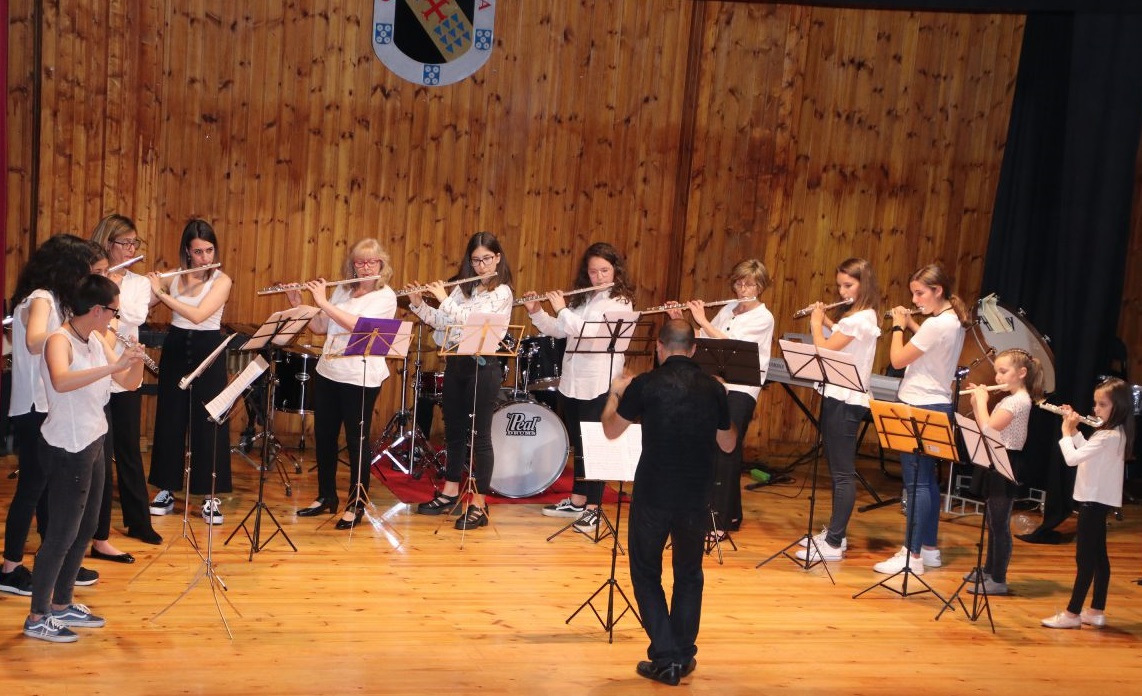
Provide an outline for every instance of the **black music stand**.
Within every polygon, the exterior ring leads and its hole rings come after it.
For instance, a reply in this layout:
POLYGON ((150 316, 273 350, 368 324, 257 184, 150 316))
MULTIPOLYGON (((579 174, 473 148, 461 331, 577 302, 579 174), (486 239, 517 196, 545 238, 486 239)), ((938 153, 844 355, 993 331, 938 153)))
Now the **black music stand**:
POLYGON ((420 355, 421 331, 422 324, 418 324, 416 357, 413 384, 412 410, 408 410, 407 395, 409 364, 407 347, 403 355, 391 354, 385 356, 402 359, 401 378, 401 401, 399 411, 393 414, 378 439, 375 451, 369 465, 381 478, 385 478, 383 470, 377 463, 386 458, 391 462, 392 468, 415 479, 421 478, 424 466, 421 460, 426 460, 438 469, 439 465, 438 455, 432 448, 425 433, 418 426, 413 415, 416 411, 419 401, 421 365, 420 355), (407 448, 406 453, 401 451, 402 447, 407 448))
MULTIPOLYGON (((704 372, 726 383, 758 387, 762 385, 760 358, 758 351, 758 343, 734 339, 697 338, 694 359, 704 372)), ((712 550, 717 550, 719 564, 723 564, 723 558, 721 545, 723 540, 727 541, 733 550, 738 550, 729 530, 722 530, 716 511, 710 506, 710 513, 713 538, 707 538, 705 551, 708 555, 712 550)), ((737 477, 732 484, 740 487, 740 470, 737 477)))
MULTIPOLYGON (((866 390, 852 356, 842 352, 819 348, 812 344, 783 340, 778 340, 791 377, 816 381, 818 392, 822 395, 821 406, 822 411, 824 386, 831 384, 862 393, 866 390)), ((823 433, 818 426, 818 438, 813 450, 807 531, 805 535, 755 566, 760 567, 778 557, 784 555, 806 571, 819 564, 823 566, 831 582, 835 582, 814 532, 814 519, 818 472, 820 456, 823 449, 823 433), (789 553, 789 549, 801 545, 805 548, 804 561, 789 553)))
MULTIPOLYGON (((602 320, 583 322, 579 335, 569 339, 565 353, 609 354, 611 366, 608 374, 613 374, 614 356, 618 354, 647 355, 654 339, 650 335, 651 322, 640 322, 640 313, 632 311, 606 311, 602 320), (640 326, 644 329, 640 335, 636 335, 640 326)), ((626 554, 617 540, 616 528, 607 517, 604 506, 600 504, 598 509, 599 519, 592 534, 583 532, 574 527, 578 519, 572 520, 547 538, 548 542, 572 529, 596 543, 609 536, 616 536, 619 553, 626 554)))
MULTIPOLYGON (((999 432, 988 426, 979 424, 972 418, 956 413, 955 415, 965 447, 971 461, 984 469, 985 474, 993 469, 1006 480, 1017 483, 1006 449, 1002 443, 999 432)), ((959 601, 961 608, 972 622, 976 622, 985 610, 993 633, 995 628, 983 574, 983 557, 988 526, 988 507, 985 503, 981 523, 980 534, 977 550, 977 563, 971 574, 965 578, 936 616, 937 621, 954 601, 959 601), (974 581, 972 610, 969 612, 960 595, 966 585, 974 581)), ((989 475, 989 485, 995 483, 989 475)))
MULTIPOLYGON (((368 357, 384 357, 405 358, 411 341, 411 322, 388 318, 359 317, 347 340, 344 350, 335 357, 340 358, 361 357, 362 385, 366 382, 367 362, 368 357)), ((370 507, 376 509, 368 495, 363 478, 367 473, 364 462, 364 443, 369 434, 364 430, 365 392, 362 387, 361 396, 358 445, 357 482, 353 492, 348 497, 348 505, 356 504, 364 507, 364 514, 375 528, 388 526, 402 545, 403 537, 382 517, 373 517, 369 512, 370 507)), ((350 530, 349 539, 351 544, 355 524, 350 530)))
MULTIPOLYGON (((910 452, 918 456, 925 455, 952 461, 957 458, 954 429, 947 414, 899 403, 878 401, 870 399, 870 410, 882 447, 900 452, 910 452)), ((946 606, 948 602, 919 576, 911 571, 910 551, 902 569, 854 595, 854 599, 877 587, 882 587, 903 597, 930 592, 946 606), (926 589, 908 592, 908 577, 913 577, 926 589), (888 581, 903 574, 902 588, 898 590, 888 585, 888 581)), ((920 523, 911 524, 906 516, 906 549, 910 549, 914 532, 920 523)), ((910 500, 916 501, 917 475, 909 492, 910 500)), ((908 516, 914 515, 917 505, 909 505, 908 516)))
MULTIPOLYGON (((517 353, 513 346, 519 346, 524 325, 510 325, 508 317, 502 314, 476 312, 469 315, 465 324, 445 326, 445 345, 440 348, 439 355, 446 358, 450 356, 469 356, 479 362, 491 357, 516 357, 517 353), (515 341, 505 341, 505 333, 515 341), (515 336, 511 335, 514 328, 515 336)), ((476 369, 474 379, 469 433, 467 478, 456 500, 433 534, 438 534, 442 525, 458 510, 465 511, 478 492, 474 475, 474 461, 476 402, 478 391, 479 369, 476 369)), ((461 532, 460 549, 463 550, 467 529, 463 528, 461 532)), ((485 510, 489 524, 498 536, 489 512, 485 510)))
POLYGON ((583 424, 584 464, 586 476, 603 480, 618 480, 619 492, 612 532, 613 541, 609 576, 590 597, 577 608, 565 621, 567 625, 585 608, 590 607, 609 637, 608 642, 613 643, 614 626, 629 611, 642 624, 637 611, 616 580, 617 557, 619 552, 618 531, 620 524, 624 482, 633 481, 641 451, 642 433, 640 424, 630 425, 618 439, 610 440, 604 435, 601 423, 588 422, 583 424), (593 602, 605 589, 607 593, 607 606, 605 619, 593 602), (615 617, 615 594, 616 590, 626 607, 615 617))

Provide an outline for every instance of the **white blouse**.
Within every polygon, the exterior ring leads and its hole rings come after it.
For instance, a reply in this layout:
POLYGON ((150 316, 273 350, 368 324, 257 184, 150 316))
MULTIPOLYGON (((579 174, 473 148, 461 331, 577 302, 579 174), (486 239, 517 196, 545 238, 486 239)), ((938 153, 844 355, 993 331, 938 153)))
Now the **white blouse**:
POLYGON ((1021 451, 1026 443, 1031 407, 1031 398, 1025 390, 1021 390, 1005 397, 999 401, 995 408, 1008 411, 1012 416, 1011 422, 1000 433, 1000 441, 1006 449, 1021 451))
POLYGON ((21 302, 13 314, 12 330, 13 334, 12 347, 12 381, 9 416, 18 416, 34 411, 46 414, 49 406, 42 377, 38 365, 42 358, 29 352, 26 340, 28 319, 32 300, 39 299, 47 301, 50 308, 47 320, 47 331, 49 335, 63 325, 55 295, 46 289, 37 289, 21 302))
MULTIPOLYGON (((144 276, 127 271, 120 284, 119 305, 119 333, 137 340, 139 335, 139 326, 145 322, 149 313, 152 291, 149 280, 144 276)), ((119 393, 127 390, 116 382, 112 381, 112 393, 119 393)), ((120 342, 116 341, 116 354, 121 355, 126 347, 120 342)))
MULTIPOLYGON (((837 332, 852 338, 840 352, 852 357, 862 383, 867 390, 871 390, 871 378, 877 343, 881 331, 875 310, 867 308, 837 320, 828 335, 837 332)), ((851 405, 868 407, 870 398, 868 391, 862 392, 831 384, 826 384, 823 395, 851 405)))
MULTIPOLYGON (((590 400, 606 392, 609 388, 611 380, 622 373, 625 362, 624 354, 566 352, 563 358, 558 391, 568 397, 583 400, 590 400)), ((566 307, 554 317, 542 309, 529 316, 538 330, 546 336, 574 339, 582 334, 585 323, 603 321, 605 312, 631 311, 631 304, 626 298, 612 298, 609 289, 594 292, 588 301, 576 307, 566 307)))
POLYGON ((1066 465, 1078 468, 1072 498, 1079 502, 1095 502, 1114 507, 1121 507, 1124 471, 1125 438, 1123 430, 1119 428, 1096 430, 1088 442, 1081 433, 1076 433, 1073 438, 1063 437, 1059 443, 1066 465))
MULTIPOLYGON (((417 308, 409 307, 421 320, 434 328, 432 336, 437 346, 450 347, 459 342, 461 336, 459 327, 466 323, 469 316, 475 313, 502 314, 509 322, 513 306, 513 294, 511 288, 505 284, 500 284, 490 291, 485 288, 477 288, 470 297, 463 294, 459 286, 454 287, 451 294, 436 308, 423 301, 417 308), (450 336, 445 341, 445 330, 449 327, 454 327, 450 336)), ((506 328, 497 338, 501 340, 507 332, 506 328)))
MULTIPOLYGON (((364 367, 361 357, 337 357, 345 350, 352 332, 331 319, 328 323, 327 336, 321 356, 316 367, 318 373, 333 381, 367 387, 378 387, 390 374, 385 357, 377 356, 364 358, 364 367)), ((397 300, 394 291, 387 286, 355 298, 351 297, 351 284, 335 287, 330 302, 342 310, 359 317, 380 318, 393 318, 396 312, 397 300)))
MULTIPOLYGON (((773 316, 763 303, 752 309, 739 314, 734 314, 734 310, 741 302, 734 300, 723 306, 710 322, 713 327, 726 334, 729 339, 747 341, 757 343, 760 367, 759 381, 764 383, 769 364, 774 323, 773 316)), ((760 387, 749 386, 726 383, 726 391, 734 391, 746 394, 756 401, 760 393, 760 387)), ((699 332, 700 337, 710 338, 704 330, 699 332)))

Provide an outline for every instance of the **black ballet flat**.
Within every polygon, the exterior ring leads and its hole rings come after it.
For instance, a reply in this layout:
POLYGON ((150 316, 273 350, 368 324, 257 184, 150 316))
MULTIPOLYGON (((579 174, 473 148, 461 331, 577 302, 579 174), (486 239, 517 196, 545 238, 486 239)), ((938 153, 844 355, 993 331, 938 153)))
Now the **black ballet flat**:
POLYGON ((339 530, 346 530, 351 529, 357 525, 362 519, 364 512, 364 507, 359 505, 355 508, 353 520, 338 519, 334 527, 339 530))
POLYGON ((91 558, 96 559, 126 564, 134 564, 136 559, 129 553, 109 554, 99 551, 92 546, 91 553, 91 558))
POLYGON ((339 503, 336 499, 319 497, 308 507, 297 510, 296 515, 299 517, 312 517, 327 513, 331 514, 336 512, 339 503))
POLYGON ((417 511, 419 514, 432 515, 439 515, 454 507, 460 495, 449 496, 441 492, 437 492, 434 498, 428 502, 422 503, 417 506, 417 511))

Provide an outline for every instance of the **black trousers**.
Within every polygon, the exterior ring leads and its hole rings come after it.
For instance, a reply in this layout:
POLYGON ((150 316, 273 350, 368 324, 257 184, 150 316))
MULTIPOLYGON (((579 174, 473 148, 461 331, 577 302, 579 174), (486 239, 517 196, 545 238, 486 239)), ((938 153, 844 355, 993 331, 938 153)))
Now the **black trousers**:
POLYGON ((586 502, 591 505, 601 505, 605 482, 593 480, 585 480, 585 467, 583 453, 581 422, 599 422, 610 392, 606 392, 590 400, 582 400, 560 395, 565 423, 570 443, 574 451, 573 463, 574 471, 574 480, 572 492, 586 497, 586 502))
POLYGON ((1105 610, 1111 570, 1106 544, 1106 519, 1111 510, 1109 506, 1093 502, 1079 502, 1076 541, 1076 575, 1070 601, 1066 609, 1074 614, 1080 614, 1088 592, 1093 585, 1093 594, 1090 605, 1093 610, 1105 610))
POLYGON ((127 529, 137 532, 153 529, 148 508, 148 494, 139 443, 142 395, 136 391, 112 393, 105 411, 108 424, 108 430, 104 446, 105 480, 97 528, 94 536, 96 540, 108 540, 111 526, 114 478, 118 478, 118 489, 123 522, 127 529))
POLYGON ((361 455, 367 456, 370 450, 369 440, 374 408, 381 387, 363 387, 331 380, 314 371, 313 376, 314 419, 313 423, 318 476, 318 496, 326 500, 338 501, 336 482, 339 437, 343 429, 350 462, 349 502, 355 502, 358 481, 366 493, 369 488, 370 472, 360 467, 361 455), (360 440, 363 432, 365 441, 360 440))
POLYGON ((475 434, 472 450, 473 474, 477 490, 481 495, 489 491, 494 464, 491 431, 491 423, 502 378, 499 362, 493 358, 482 358, 484 365, 478 365, 475 358, 455 356, 447 358, 443 391, 443 412, 447 453, 446 481, 458 483, 469 464, 469 434, 473 426, 473 411, 475 434))
POLYGON ((10 418, 18 449, 19 474, 14 495, 6 516, 4 559, 14 563, 21 563, 33 516, 38 520, 38 527, 42 538, 46 531, 49 519, 47 498, 45 494, 48 480, 44 465, 40 460, 41 427, 48 414, 32 411, 10 418))
POLYGON ((743 517, 741 500, 741 468, 743 456, 743 442, 757 402, 748 395, 740 392, 728 391, 727 396, 731 422, 737 426, 737 438, 734 449, 730 454, 717 450, 714 465, 714 481, 711 497, 711 508, 717 514, 718 524, 724 530, 735 531, 739 529, 743 517))

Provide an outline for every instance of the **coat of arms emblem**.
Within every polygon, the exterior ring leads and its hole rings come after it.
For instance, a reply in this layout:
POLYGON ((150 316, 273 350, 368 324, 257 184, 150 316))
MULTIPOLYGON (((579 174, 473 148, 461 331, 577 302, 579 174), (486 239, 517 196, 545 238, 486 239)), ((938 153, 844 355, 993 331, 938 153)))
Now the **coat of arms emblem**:
POLYGON ((488 60, 493 46, 493 28, 495 0, 374 0, 373 47, 378 58, 397 75, 411 82, 431 86, 440 86, 455 83, 471 75, 488 60))

